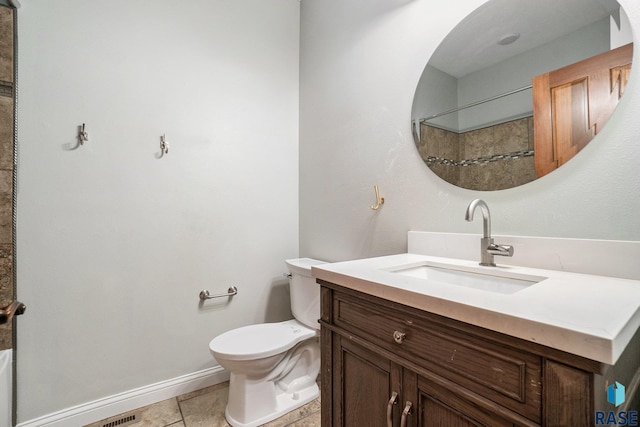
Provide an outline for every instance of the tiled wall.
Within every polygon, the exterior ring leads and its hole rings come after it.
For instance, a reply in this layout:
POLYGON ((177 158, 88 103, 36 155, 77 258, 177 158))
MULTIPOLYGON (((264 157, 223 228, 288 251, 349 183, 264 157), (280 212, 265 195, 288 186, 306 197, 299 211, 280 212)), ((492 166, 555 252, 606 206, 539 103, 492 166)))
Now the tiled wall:
MULTIPOLYGON (((14 10, 0 5, 0 306, 5 306, 13 300, 13 255, 12 234, 13 230, 12 211, 13 175, 13 165, 14 107, 14 64, 14 10)), ((0 326, 0 350, 12 348, 12 337, 11 324, 0 326)))
POLYGON ((531 181, 537 178, 534 167, 533 146, 533 117, 528 117, 460 134, 426 125, 421 124, 421 140, 417 147, 424 161, 438 176, 451 183, 464 188, 476 190, 496 190, 515 187, 531 181))

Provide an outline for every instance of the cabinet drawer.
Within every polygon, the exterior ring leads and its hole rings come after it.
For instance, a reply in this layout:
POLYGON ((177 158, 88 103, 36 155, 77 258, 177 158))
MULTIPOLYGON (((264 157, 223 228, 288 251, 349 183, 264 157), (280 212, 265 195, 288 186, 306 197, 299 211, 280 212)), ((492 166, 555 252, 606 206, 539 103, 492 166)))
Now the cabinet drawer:
POLYGON ((333 324, 346 332, 357 336, 395 354, 399 359, 399 363, 407 362, 415 367, 435 373, 536 422, 541 420, 541 361, 539 357, 495 341, 482 334, 482 329, 394 303, 377 304, 375 298, 364 300, 352 295, 335 292, 333 300, 333 324))

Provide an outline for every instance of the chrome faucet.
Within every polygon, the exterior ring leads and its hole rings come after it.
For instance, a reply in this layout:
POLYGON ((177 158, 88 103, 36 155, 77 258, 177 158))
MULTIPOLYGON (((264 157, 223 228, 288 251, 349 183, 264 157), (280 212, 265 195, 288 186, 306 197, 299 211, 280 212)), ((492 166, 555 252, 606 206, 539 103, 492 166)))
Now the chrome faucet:
POLYGON ((487 203, 480 199, 476 199, 471 202, 467 208, 465 216, 466 221, 472 222, 476 208, 480 207, 483 217, 483 237, 481 240, 481 260, 480 265, 487 266, 495 266, 494 257, 495 255, 512 257, 514 250, 512 246, 495 244, 491 235, 491 222, 490 213, 487 203))

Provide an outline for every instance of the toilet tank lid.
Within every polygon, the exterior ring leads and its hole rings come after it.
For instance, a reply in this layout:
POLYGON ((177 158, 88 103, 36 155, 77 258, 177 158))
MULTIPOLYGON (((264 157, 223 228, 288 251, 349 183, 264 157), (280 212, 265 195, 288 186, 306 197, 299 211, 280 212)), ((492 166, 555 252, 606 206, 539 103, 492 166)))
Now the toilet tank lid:
POLYGON ((288 267, 291 274, 298 274, 307 276, 311 277, 311 267, 318 265, 325 264, 326 262, 314 259, 308 258, 301 258, 297 259, 290 259, 285 261, 288 267))

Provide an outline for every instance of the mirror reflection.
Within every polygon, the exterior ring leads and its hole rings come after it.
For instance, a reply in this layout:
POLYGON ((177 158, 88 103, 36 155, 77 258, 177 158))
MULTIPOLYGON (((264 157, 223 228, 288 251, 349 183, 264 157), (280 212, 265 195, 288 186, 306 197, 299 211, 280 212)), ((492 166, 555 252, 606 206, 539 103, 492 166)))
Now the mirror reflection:
POLYGON ((552 171, 572 158, 600 131, 613 111, 627 84, 632 58, 632 33, 626 16, 616 0, 490 0, 464 19, 443 41, 429 60, 417 87, 412 110, 412 128, 417 148, 426 165, 441 178, 460 187, 477 190, 500 190, 525 184, 552 171))

